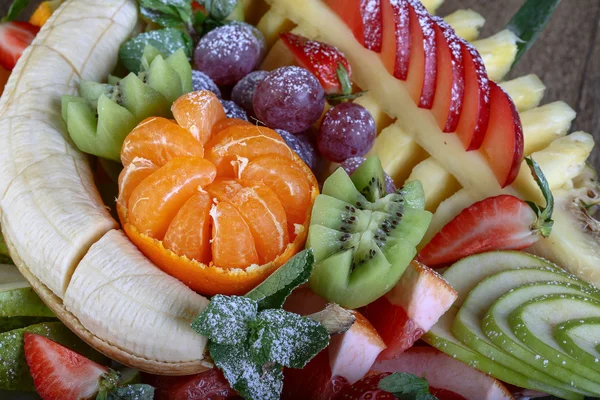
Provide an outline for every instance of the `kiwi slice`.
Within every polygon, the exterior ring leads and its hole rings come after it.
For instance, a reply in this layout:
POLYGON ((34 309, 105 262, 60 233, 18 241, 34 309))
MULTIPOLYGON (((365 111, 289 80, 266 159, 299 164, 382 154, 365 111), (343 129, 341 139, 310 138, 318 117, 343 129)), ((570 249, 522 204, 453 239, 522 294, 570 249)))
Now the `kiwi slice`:
POLYGON ((349 177, 342 168, 338 168, 324 183, 322 193, 315 199, 308 236, 307 247, 314 248, 316 264, 309 283, 316 293, 347 308, 356 308, 366 305, 384 294, 394 286, 416 253, 416 247, 428 228, 432 215, 424 209, 423 189, 419 182, 414 182, 390 194, 385 192, 385 176, 379 159, 375 156, 368 159, 349 177))
POLYGON ((173 102, 182 95, 182 85, 180 76, 160 55, 155 57, 146 73, 145 83, 151 88, 162 94, 169 102, 173 102))
POLYGON ((141 121, 151 116, 171 117, 170 109, 171 103, 159 92, 145 84, 137 75, 130 73, 115 85, 112 98, 116 103, 122 106, 132 113, 137 120, 141 121))
POLYGON ((114 86, 117 82, 121 80, 122 78, 119 77, 111 74, 110 73, 107 80, 109 85, 114 86))
POLYGON ((79 91, 81 96, 86 100, 93 109, 97 108, 98 100, 102 94, 109 96, 113 90, 113 86, 108 84, 99 83, 91 81, 81 80, 79 91))

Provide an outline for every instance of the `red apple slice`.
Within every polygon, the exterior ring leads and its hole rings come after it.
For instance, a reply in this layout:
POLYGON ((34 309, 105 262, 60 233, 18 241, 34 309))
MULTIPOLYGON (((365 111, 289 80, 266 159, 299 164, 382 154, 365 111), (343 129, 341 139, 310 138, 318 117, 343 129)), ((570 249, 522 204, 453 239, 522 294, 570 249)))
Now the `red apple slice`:
MULTIPOLYGON (((384 342, 367 319, 355 310, 356 320, 352 327, 344 333, 332 336, 329 346, 322 351, 301 370, 295 369, 285 369, 283 399, 304 399, 329 400, 345 386, 352 384, 365 376, 385 346, 384 342)), ((327 302, 307 288, 301 288, 294 291, 286 301, 283 309, 303 315, 310 314, 322 310, 327 302)))
POLYGON ((501 382, 431 347, 414 347, 393 359, 377 362, 372 369, 379 372, 402 372, 414 374, 418 376, 425 376, 430 386, 436 388, 453 392, 469 400, 513 400, 512 395, 501 382))
POLYGON ((498 85, 490 81, 490 113, 489 124, 482 147, 490 165, 501 187, 505 187, 511 184, 517 176, 523 159, 524 147, 523 131, 519 115, 513 102, 506 92, 498 85))
POLYGON ((383 33, 382 36, 382 48, 380 56, 388 72, 398 79, 406 80, 408 76, 410 58, 411 56, 411 39, 409 7, 408 0, 381 0, 382 20, 383 33))
POLYGON ((381 52, 382 42, 382 16, 380 0, 326 0, 327 5, 345 22, 352 31, 356 39, 367 49, 377 52, 381 52))
POLYGON ((437 75, 437 62, 436 37, 433 19, 419 0, 409 0, 409 10, 410 45, 411 45, 407 81, 407 88, 415 103, 421 108, 430 109, 433 104, 436 89, 437 75))
POLYGON ((387 346, 379 355, 378 360, 392 359, 412 346, 423 334, 429 330, 450 307, 457 297, 457 293, 441 276, 431 269, 420 263, 413 261, 394 288, 384 296, 360 310, 371 323, 380 335, 387 346))
POLYGON ((445 22, 441 17, 433 17, 436 37, 437 49, 437 80, 436 91, 432 109, 431 109, 436 118, 441 129, 445 132, 454 132, 457 128, 461 113, 464 95, 464 67, 460 39, 450 25, 445 22))
POLYGON ((470 44, 461 39, 462 54, 463 58, 465 79, 463 104, 459 122, 456 131, 466 150, 475 150, 480 148, 483 142, 489 122, 489 92, 490 94, 489 82, 483 61, 476 49, 470 44))

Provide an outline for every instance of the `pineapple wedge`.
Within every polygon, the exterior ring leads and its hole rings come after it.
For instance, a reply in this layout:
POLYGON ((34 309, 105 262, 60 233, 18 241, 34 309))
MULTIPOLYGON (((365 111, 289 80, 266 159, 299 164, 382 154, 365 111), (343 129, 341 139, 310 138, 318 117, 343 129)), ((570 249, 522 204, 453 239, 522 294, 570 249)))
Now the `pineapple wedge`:
POLYGON ((511 97, 518 111, 521 112, 526 111, 533 108, 538 107, 545 93, 546 87, 536 74, 530 74, 511 80, 500 83, 500 85, 511 97))
POLYGON ((374 119, 376 126, 377 132, 378 134, 386 127, 390 125, 393 121, 391 117, 389 117, 377 103, 375 98, 368 92, 360 97, 354 100, 353 102, 362 106, 368 110, 374 119))
POLYGON ((479 37, 480 31, 485 22, 485 18, 478 13, 470 9, 459 9, 443 18, 455 31, 458 36, 470 42, 475 40, 479 37))
POLYGON ((517 52, 517 43, 519 39, 511 30, 503 30, 488 38, 477 40, 472 43, 479 52, 484 62, 488 76, 492 80, 500 82, 509 71, 515 59, 517 52))
POLYGON ((414 167, 407 181, 408 182, 419 180, 422 184, 425 195, 425 209, 429 211, 434 212, 442 201, 450 196, 460 189, 459 183, 447 170, 434 159, 429 157, 414 167))
POLYGON ((566 134, 576 116, 575 111, 565 103, 561 101, 557 101, 520 113, 521 122, 523 127, 524 145, 524 153, 527 155, 545 149, 550 143, 566 134))
POLYGON ((368 155, 378 155, 385 171, 394 181, 397 186, 403 185, 408 178, 413 168, 420 162, 424 160, 428 157, 427 153, 415 142, 412 136, 406 133, 398 124, 394 123, 383 129, 376 139, 375 142, 368 155))
POLYGON ((295 26, 293 22, 271 9, 265 13, 257 24, 257 28, 263 33, 268 50, 279 40, 279 36, 281 32, 286 32, 292 30, 295 26))

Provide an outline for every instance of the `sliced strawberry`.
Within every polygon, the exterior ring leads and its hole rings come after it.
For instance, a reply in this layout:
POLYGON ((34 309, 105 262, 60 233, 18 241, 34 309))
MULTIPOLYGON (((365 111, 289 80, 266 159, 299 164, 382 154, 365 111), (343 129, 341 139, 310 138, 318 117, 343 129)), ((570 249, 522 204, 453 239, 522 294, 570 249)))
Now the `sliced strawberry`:
POLYGON ((436 89, 437 75, 437 59, 436 38, 435 31, 433 27, 434 23, 430 15, 420 1, 416 0, 409 0, 410 36, 410 60, 408 69, 407 86, 409 92, 415 103, 421 108, 430 109, 433 104, 436 89))
POLYGON ((419 262, 412 262, 403 275, 399 282, 384 296, 360 310, 375 328, 387 346, 379 355, 378 361, 394 358, 412 346, 420 338, 422 334, 428 331, 449 308, 457 297, 456 291, 442 278, 434 271, 419 262))
POLYGON ((535 164, 534 177, 542 188, 547 205, 544 209, 534 204, 529 204, 511 195, 502 195, 485 199, 468 207, 442 228, 420 252, 416 259, 432 267, 442 267, 468 256, 494 250, 520 250, 530 246, 538 240, 540 236, 548 237, 552 226, 551 214, 553 207, 553 198, 545 179, 535 164))
POLYGON ((327 5, 335 12, 336 12, 352 31, 356 39, 367 49, 377 52, 381 52, 382 40, 382 23, 381 0, 326 0, 327 5))
POLYGON ((410 58, 411 56, 411 44, 410 21, 408 0, 381 0, 382 18, 383 33, 382 38, 382 48, 380 56, 389 73, 398 79, 406 80, 408 76, 410 58))
POLYGON ((214 368, 195 375, 175 377, 169 377, 150 375, 144 375, 144 381, 155 387, 155 400, 198 400, 213 399, 226 400, 241 399, 231 387, 226 379, 220 370, 214 368))
POLYGON ((377 362, 373 367, 373 372, 386 373, 403 372, 426 378, 430 387, 430 393, 434 395, 441 400, 460 400, 465 399, 492 400, 513 400, 512 396, 505 386, 497 380, 429 346, 419 346, 410 349, 393 359, 377 362))
POLYGON ((457 128, 461 113, 464 96, 464 67, 460 39, 450 25, 445 22, 441 17, 433 17, 435 23, 433 26, 436 34, 437 52, 437 79, 436 92, 432 108, 432 111, 436 118, 441 129, 445 132, 454 132, 457 128))
POLYGON ((494 82, 490 81, 490 117, 488 127, 482 147, 490 165, 500 185, 505 187, 511 184, 517 176, 523 159, 524 145, 523 130, 519 115, 513 102, 506 92, 494 82))
POLYGON ((45 337, 36 334, 26 333, 24 340, 24 348, 26 360, 37 392, 43 400, 54 400, 87 399, 96 395, 100 388, 100 378, 107 373, 108 369, 45 337))
POLYGON ((459 44, 461 44, 465 78, 464 83, 464 99, 459 122, 456 131, 466 150, 475 150, 480 148, 484 139, 488 125, 489 119, 490 88, 486 70, 482 58, 474 47, 462 39, 459 44))
POLYGON ((324 89, 328 93, 342 93, 342 88, 337 72, 339 64, 343 65, 348 73, 348 77, 352 78, 350 65, 343 53, 333 46, 317 41, 313 41, 301 36, 287 32, 280 35, 282 41, 292 53, 296 59, 298 65, 311 71, 319 80, 324 89))
POLYGON ((391 393, 378 388, 380 380, 392 373, 378 373, 376 374, 371 374, 362 379, 351 386, 345 388, 335 400, 360 400, 365 399, 390 400, 394 400, 397 398, 391 393))
POLYGON ((0 23, 0 66, 10 71, 14 68, 23 51, 29 46, 39 31, 39 27, 38 27, 26 22, 11 21, 11 22, 0 23))

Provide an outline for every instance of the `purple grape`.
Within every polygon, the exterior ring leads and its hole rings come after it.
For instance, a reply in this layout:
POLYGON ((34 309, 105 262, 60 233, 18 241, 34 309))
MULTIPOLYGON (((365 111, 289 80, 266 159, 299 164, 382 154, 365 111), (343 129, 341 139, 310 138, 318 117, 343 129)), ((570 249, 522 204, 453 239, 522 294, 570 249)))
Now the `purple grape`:
POLYGON ((255 91, 253 99, 254 108, 257 118, 271 128, 283 129, 293 134, 301 132, 307 129, 319 119, 324 109, 325 101, 325 94, 317 78, 307 70, 296 66, 289 66, 276 69, 268 74, 258 86, 255 91))
POLYGON ((376 128, 374 120, 368 110, 357 104, 348 102, 339 104, 334 107, 327 112, 324 118, 317 137, 317 146, 321 154, 330 161, 337 162, 342 162, 348 158, 365 155, 373 145, 376 135, 376 128))
POLYGON ((243 120, 248 121, 247 113, 239 106, 235 102, 227 100, 221 100, 221 103, 225 111, 227 118, 235 118, 243 120))
POLYGON ((314 171, 317 166, 318 161, 316 151, 314 147, 309 141, 305 141, 303 138, 304 135, 295 136, 284 130, 276 129, 276 131, 285 141, 290 148, 295 151, 302 160, 314 171))
POLYGON ((215 94, 217 98, 221 99, 222 97, 220 89, 218 87, 212 80, 209 76, 202 72, 197 70, 192 70, 192 87, 194 91, 206 90, 210 91, 215 94))
MULTIPOLYGON (((339 165, 346 171, 346 174, 350 175, 367 159, 363 157, 352 157, 347 159, 339 165)), ((396 191, 396 187, 394 182, 390 176, 386 172, 385 177, 386 185, 386 189, 387 193, 392 193, 396 191)))
POLYGON ((245 24, 236 23, 222 26, 215 29, 206 34, 199 42, 194 52, 194 65, 196 69, 205 73, 218 85, 232 85, 256 68, 261 58, 261 44, 254 31, 245 24))
POLYGON ((243 108, 244 108, 249 115, 254 115, 253 98, 254 93, 257 87, 264 78, 268 75, 268 71, 254 71, 242 78, 233 88, 230 98, 243 108))

